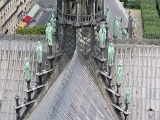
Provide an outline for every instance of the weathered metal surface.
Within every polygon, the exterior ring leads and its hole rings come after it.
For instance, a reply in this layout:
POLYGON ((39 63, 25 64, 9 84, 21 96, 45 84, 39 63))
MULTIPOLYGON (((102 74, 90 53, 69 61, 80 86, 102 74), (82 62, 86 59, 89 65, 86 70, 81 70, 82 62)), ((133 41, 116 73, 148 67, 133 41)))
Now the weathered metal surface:
POLYGON ((93 51, 92 52, 93 47, 94 37, 94 27, 91 26, 87 27, 89 26, 84 26, 82 27, 77 29, 77 40, 76 38, 77 42, 77 45, 78 49, 81 53, 81 54, 85 56, 85 58, 87 58, 91 55, 93 51))
POLYGON ((129 89, 131 92, 131 100, 129 106, 129 110, 131 113, 129 116, 129 120, 137 120, 135 119, 142 120, 159 120, 160 118, 160 89, 160 73, 159 75, 160 67, 159 61, 160 57, 160 46, 144 45, 139 45, 119 44, 115 44, 115 56, 114 65, 112 71, 114 76, 113 77, 113 81, 115 85, 116 83, 117 77, 117 73, 118 69, 117 66, 120 60, 123 59, 123 69, 122 84, 120 90, 121 96, 122 94, 121 100, 124 104, 124 99, 126 91, 129 89), (152 109, 153 111, 149 110, 152 109))
MULTIPOLYGON (((113 22, 116 16, 117 17, 118 17, 120 21, 120 28, 125 28, 123 27, 128 26, 128 13, 127 13, 122 5, 119 0, 104 0, 104 7, 105 9, 107 5, 110 10, 110 13, 109 22, 110 20, 109 24, 108 37, 111 38, 113 37, 113 31, 114 27, 113 26, 113 22)), ((122 32, 119 32, 118 37, 118 38, 122 38, 122 32)), ((106 11, 106 9, 103 10, 106 11)))
POLYGON ((107 120, 113 120, 113 118, 105 102, 101 93, 96 85, 94 84, 93 79, 88 68, 87 67, 86 62, 83 58, 83 57, 79 55, 80 54, 76 51, 71 61, 67 66, 59 77, 44 97, 41 102, 37 107, 32 113, 29 118, 29 120, 39 120, 37 119, 46 120, 60 120, 83 119, 81 120, 87 119, 94 120, 92 119, 107 120))
POLYGON ((76 28, 73 26, 69 25, 65 25, 63 28, 63 42, 62 40, 63 44, 63 49, 69 58, 73 58, 72 57, 76 48, 76 28))
POLYGON ((19 94, 20 98, 20 103, 24 103, 24 98, 28 98, 27 97, 25 90, 27 86, 24 75, 24 60, 26 56, 29 59, 31 70, 30 69, 31 75, 31 86, 34 86, 36 81, 36 76, 37 66, 35 48, 37 40, 41 40, 42 41, 43 53, 43 60, 42 69, 46 69, 46 63, 49 63, 46 61, 47 53, 47 43, 44 36, 40 36, 20 35, 0 35, 0 76, 1 74, 0 83, 0 100, 2 100, 2 103, 0 109, 0 120, 2 119, 7 120, 12 120, 16 119, 16 116, 14 108, 15 104, 14 96, 19 94))

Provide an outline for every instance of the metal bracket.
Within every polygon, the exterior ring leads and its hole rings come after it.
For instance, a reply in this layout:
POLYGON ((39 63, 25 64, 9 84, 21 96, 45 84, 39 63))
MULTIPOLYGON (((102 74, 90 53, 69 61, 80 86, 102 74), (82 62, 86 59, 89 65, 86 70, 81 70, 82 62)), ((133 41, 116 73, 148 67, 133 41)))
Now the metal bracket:
POLYGON ((105 88, 105 89, 112 93, 116 96, 120 97, 121 95, 116 92, 116 90, 106 87, 105 88))
POLYGON ((28 90, 29 89, 25 89, 25 92, 28 92, 26 93, 31 92, 40 88, 44 87, 46 85, 42 84, 44 85, 34 86, 33 86, 28 90))
POLYGON ((126 111, 125 110, 125 109, 118 106, 119 105, 113 104, 111 105, 114 107, 125 114, 126 115, 128 115, 132 112, 126 111))
POLYGON ((104 58, 102 58, 94 56, 94 58, 95 58, 102 62, 105 62, 107 60, 104 58))
POLYGON ((32 101, 24 103, 18 106, 13 107, 16 109, 14 110, 20 109, 25 106, 27 106, 31 104, 32 104, 38 100, 32 100, 32 101))
POLYGON ((51 56, 46 57, 50 60, 51 59, 53 59, 57 57, 62 56, 62 53, 57 53, 51 56))
POLYGON ((40 74, 39 72, 35 74, 38 76, 41 76, 51 72, 55 70, 54 69, 51 69, 47 70, 42 70, 42 72, 40 74))

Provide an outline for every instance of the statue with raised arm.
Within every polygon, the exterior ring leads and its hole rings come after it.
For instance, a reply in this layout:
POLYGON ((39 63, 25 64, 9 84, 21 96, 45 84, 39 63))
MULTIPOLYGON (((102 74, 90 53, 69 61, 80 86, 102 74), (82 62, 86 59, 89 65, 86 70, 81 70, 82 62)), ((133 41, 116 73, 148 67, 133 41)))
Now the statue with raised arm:
POLYGON ((36 53, 37 61, 39 64, 42 63, 42 45, 40 41, 38 41, 38 43, 36 47, 36 53))
POLYGON ((120 85, 121 85, 122 73, 122 60, 121 60, 118 65, 118 71, 117 84, 120 85))
POLYGON ((106 29, 104 24, 102 24, 99 32, 100 44, 101 48, 105 48, 106 34, 106 29))
POLYGON ((113 37, 117 38, 118 36, 119 31, 120 27, 120 22, 117 16, 114 21, 114 30, 113 37))
POLYGON ((25 58, 24 71, 25 75, 25 79, 28 81, 30 81, 31 77, 30 79, 30 67, 29 63, 28 58, 25 58))
POLYGON ((50 23, 47 23, 47 26, 45 31, 46 33, 46 38, 48 41, 48 45, 52 46, 53 42, 52 44, 52 28, 50 23))
POLYGON ((122 38, 124 39, 128 38, 129 35, 128 34, 126 28, 123 28, 122 31, 122 38))
POLYGON ((130 93, 129 89, 125 95, 125 103, 129 103, 130 102, 131 92, 130 93))
POLYGON ((109 18, 110 10, 107 5, 106 10, 105 17, 105 21, 108 26, 109 23, 109 18))
POLYGON ((111 66, 113 65, 114 53, 114 47, 112 43, 110 43, 108 50, 108 65, 111 66))

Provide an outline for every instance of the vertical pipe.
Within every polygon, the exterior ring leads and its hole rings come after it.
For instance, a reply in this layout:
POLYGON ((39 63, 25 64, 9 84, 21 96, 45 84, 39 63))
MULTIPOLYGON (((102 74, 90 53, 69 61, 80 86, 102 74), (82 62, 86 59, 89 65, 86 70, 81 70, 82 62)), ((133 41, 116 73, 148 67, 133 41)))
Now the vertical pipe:
MULTIPOLYGON (((27 84, 27 89, 30 90, 31 89, 30 84, 30 80, 26 80, 27 84)), ((31 92, 27 92, 28 100, 27 99, 28 102, 31 101, 31 92)))
POLYGON ((31 88, 30 85, 30 80, 27 80, 27 89, 29 90, 31 88))
MULTIPOLYGON (((117 87, 117 92, 119 95, 119 89, 121 85, 117 84, 116 83, 117 87)), ((120 103, 119 105, 119 100, 120 96, 115 97, 117 98, 117 101, 116 103, 119 107, 120 103)))
POLYGON ((76 1, 76 9, 77 15, 76 13, 77 17, 76 15, 76 21, 79 22, 79 1, 76 1))
MULTIPOLYGON (((49 56, 52 56, 52 47, 54 46, 48 46, 49 48, 49 56)), ((50 69, 53 69, 53 59, 49 59, 50 63, 50 69)))
MULTIPOLYGON (((42 64, 43 63, 38 63, 38 70, 40 74, 42 71, 41 67, 43 66, 41 66, 42 64)), ((42 85, 42 76, 40 76, 42 75, 38 76, 39 81, 38 84, 41 85, 42 85)))
POLYGON ((62 0, 62 21, 64 18, 64 0, 62 0))
MULTIPOLYGON (((16 109, 16 119, 19 120, 20 120, 20 108, 16 109)), ((18 108, 19 104, 19 96, 17 94, 14 99, 16 100, 16 105, 18 108)))
POLYGON ((109 70, 109 76, 111 76, 111 66, 108 66, 109 70))
POLYGON ((92 10, 93 14, 93 20, 95 20, 95 0, 93 0, 93 12, 92 10))

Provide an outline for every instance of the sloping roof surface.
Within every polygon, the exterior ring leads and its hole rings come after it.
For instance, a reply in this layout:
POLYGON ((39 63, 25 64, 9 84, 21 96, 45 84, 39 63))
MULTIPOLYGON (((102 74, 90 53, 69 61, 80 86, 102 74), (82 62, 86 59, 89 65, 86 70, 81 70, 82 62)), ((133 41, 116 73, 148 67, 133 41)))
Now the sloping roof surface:
POLYGON ((39 9, 41 7, 37 4, 35 4, 32 8, 27 15, 31 17, 32 18, 33 18, 39 9))
MULTIPOLYGON (((126 26, 127 28, 128 24, 128 14, 122 5, 119 0, 104 0, 104 10, 106 13, 106 6, 108 6, 110 10, 110 14, 109 21, 110 19, 109 25, 109 29, 108 31, 110 32, 108 34, 110 39, 111 38, 113 37, 113 24, 115 17, 118 17, 120 21, 121 17, 122 18, 122 22, 120 24, 120 28, 122 28, 126 26)), ((123 33, 119 32, 118 38, 122 38, 122 34, 123 33)))
POLYGON ((63 72, 52 86, 39 104, 34 111, 33 111, 28 120, 58 120, 109 120, 113 120, 113 117, 112 117, 110 112, 97 86, 94 84, 93 79, 87 67, 86 62, 79 54, 79 53, 75 52, 71 62, 67 65, 67 69, 66 67, 63 72))
POLYGON ((113 71, 114 79, 113 77, 113 82, 116 82, 117 66, 121 58, 122 60, 123 58, 123 69, 122 86, 120 91, 123 96, 122 97, 122 102, 124 102, 124 96, 128 88, 131 92, 131 100, 129 106, 129 110, 132 112, 129 116, 129 120, 160 120, 160 61, 160 46, 142 45, 125 45, 117 44, 119 45, 115 45, 115 61, 113 71), (154 111, 149 111, 149 109, 151 109, 154 111))
MULTIPOLYGON (((36 77, 37 66, 36 59, 35 50, 35 46, 37 43, 38 42, 25 39, 27 40, 7 40, 0 38, 0 77, 0 100, 2 100, 2 103, 0 107, 0 120, 15 120, 16 118, 16 116, 14 108, 15 104, 15 100, 14 99, 15 95, 19 95, 20 99, 20 103, 24 102, 24 98, 27 98, 26 92, 24 91, 27 87, 24 75, 24 61, 25 57, 28 57, 30 63, 31 71, 31 85, 35 85, 36 77)), ((47 43, 45 42, 43 42, 43 60, 44 64, 42 65, 44 70, 45 67, 47 52, 47 43)))

